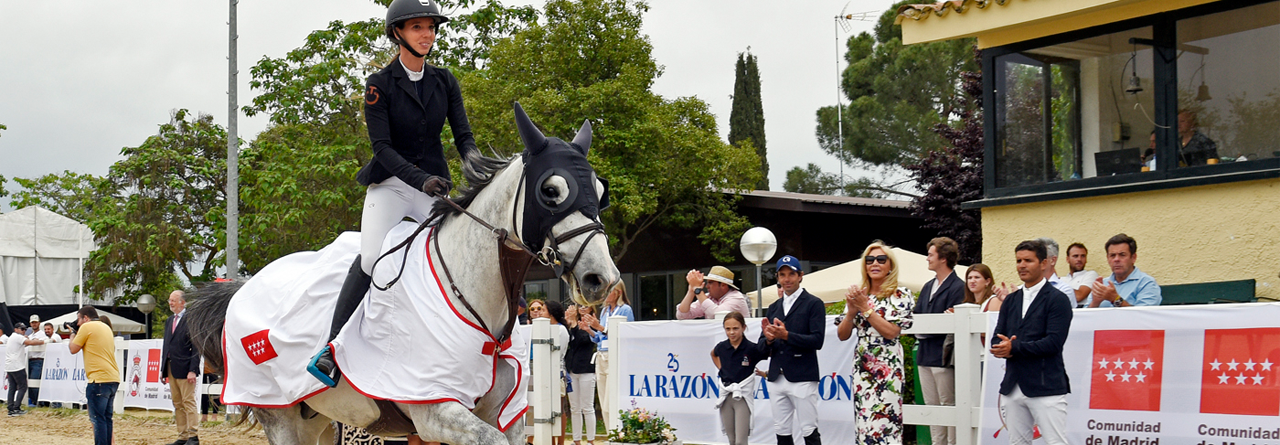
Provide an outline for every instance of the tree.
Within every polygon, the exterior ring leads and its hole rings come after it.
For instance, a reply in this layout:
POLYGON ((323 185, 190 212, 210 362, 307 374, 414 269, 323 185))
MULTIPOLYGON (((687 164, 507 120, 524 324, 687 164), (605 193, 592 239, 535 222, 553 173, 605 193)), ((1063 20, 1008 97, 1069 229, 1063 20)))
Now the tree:
POLYGON ((943 146, 945 142, 933 129, 935 125, 957 120, 964 109, 957 109, 960 72, 978 70, 970 52, 975 40, 965 39, 910 45, 901 44, 901 26, 893 24, 898 8, 911 0, 899 1, 882 15, 872 35, 865 32, 848 39, 845 57, 849 64, 842 74, 841 87, 848 101, 838 128, 836 107, 824 107, 818 110, 816 134, 821 147, 849 165, 863 164, 896 166, 917 161, 931 151, 943 146), (839 131, 843 127, 843 149, 839 131))
POLYGON ((735 147, 719 139, 714 119, 705 103, 695 98, 664 99, 649 90, 660 71, 647 38, 640 33, 645 3, 625 0, 550 0, 544 8, 545 23, 536 24, 493 46, 486 72, 464 73, 460 78, 476 140, 489 142, 504 154, 514 153, 521 147, 515 127, 511 103, 517 100, 548 135, 571 137, 586 117, 593 122, 594 136, 590 159, 599 175, 610 180, 612 207, 603 214, 616 260, 621 260, 641 233, 657 226, 702 227, 701 238, 719 259, 732 260, 738 237, 750 224, 732 210, 737 197, 726 192, 751 188, 757 181, 759 160, 750 144, 735 147))
POLYGON ((729 143, 739 146, 743 140, 750 140, 755 147, 760 161, 761 177, 755 189, 769 190, 767 153, 759 74, 755 56, 748 54, 739 53, 735 69, 735 82, 730 121, 729 143))
POLYGON ((264 132, 241 154, 241 258, 248 273, 254 273, 275 259, 293 252, 304 250, 316 250, 328 244, 343 231, 358 230, 365 191, 353 178, 371 155, 367 135, 348 132, 325 132, 334 128, 309 124, 275 125, 264 132))
POLYGON ((836 175, 823 172, 817 164, 809 163, 806 168, 794 167, 786 173, 786 181, 783 189, 788 192, 828 195, 834 194, 840 191, 840 178, 836 175))
POLYGON ((98 249, 91 254, 88 265, 86 285, 91 293, 103 295, 108 288, 124 291, 124 301, 130 301, 145 291, 161 295, 171 290, 175 282, 174 271, 182 274, 188 282, 212 279, 215 267, 222 264, 221 254, 225 246, 225 161, 227 132, 208 115, 193 115, 184 109, 174 111, 170 122, 160 126, 160 131, 137 147, 126 147, 120 152, 125 158, 112 166, 107 176, 111 193, 104 198, 101 209, 90 223, 98 243, 98 249))
MULTIPOLYGON (((963 210, 960 203, 981 199, 983 187, 984 138, 981 108, 982 104, 982 91, 981 72, 964 72, 962 76, 962 95, 956 98, 955 108, 960 111, 960 125, 954 126, 943 123, 936 124, 933 130, 950 143, 945 149, 930 152, 918 162, 906 167, 925 193, 912 202, 912 213, 924 219, 923 228, 935 230, 941 236, 949 236, 960 245, 960 260, 970 264, 982 261, 981 213, 978 209, 963 210)), ((976 59, 978 52, 975 47, 973 53, 976 59)))
POLYGON ((80 222, 87 223, 95 218, 100 207, 107 202, 103 198, 111 193, 111 184, 102 178, 89 174, 81 174, 65 170, 61 175, 49 174, 34 179, 14 178, 14 182, 23 188, 14 192, 9 204, 16 209, 30 206, 39 206, 80 222))

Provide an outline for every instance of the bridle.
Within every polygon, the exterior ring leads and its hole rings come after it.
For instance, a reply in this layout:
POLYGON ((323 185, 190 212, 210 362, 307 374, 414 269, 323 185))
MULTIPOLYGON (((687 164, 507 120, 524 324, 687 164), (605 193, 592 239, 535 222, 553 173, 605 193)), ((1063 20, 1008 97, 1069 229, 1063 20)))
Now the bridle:
MULTIPOLYGON (((552 267, 557 277, 572 273, 586 247, 594 236, 604 233, 604 225, 597 219, 552 238, 550 244, 535 252, 524 242, 504 228, 497 227, 463 208, 448 197, 440 197, 441 200, 458 212, 467 216, 493 234, 498 244, 499 263, 508 312, 507 320, 501 332, 495 335, 458 287, 445 260, 443 253, 438 244, 439 235, 430 238, 452 292, 486 332, 493 336, 499 346, 493 349, 494 356, 510 345, 510 339, 515 323, 525 278, 532 264, 536 260, 544 266, 552 267), (559 245, 583 234, 588 234, 567 268, 559 251, 559 245)), ((380 256, 375 263, 385 257, 409 244, 426 228, 443 222, 444 213, 424 222, 405 240, 380 256)), ((520 208, 525 173, 522 171, 512 210, 512 227, 518 227, 515 223, 515 212, 520 208)), ((409 250, 405 249, 400 270, 396 277, 384 286, 373 283, 374 287, 385 292, 402 277, 409 250)))

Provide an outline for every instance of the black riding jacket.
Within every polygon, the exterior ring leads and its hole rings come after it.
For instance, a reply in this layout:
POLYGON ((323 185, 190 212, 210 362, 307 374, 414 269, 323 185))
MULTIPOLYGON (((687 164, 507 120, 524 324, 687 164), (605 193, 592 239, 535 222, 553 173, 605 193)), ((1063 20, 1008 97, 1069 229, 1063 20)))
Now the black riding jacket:
POLYGON ((393 176, 397 177, 413 188, 421 190, 424 182, 432 175, 450 178, 449 171, 440 137, 445 120, 449 122, 459 154, 465 159, 468 153, 476 149, 474 138, 468 122, 458 81, 448 69, 424 65, 424 77, 417 82, 411 81, 402 64, 397 59, 381 70, 368 77, 365 98, 366 121, 374 155, 372 160, 359 171, 357 179, 362 186, 379 183, 393 176))

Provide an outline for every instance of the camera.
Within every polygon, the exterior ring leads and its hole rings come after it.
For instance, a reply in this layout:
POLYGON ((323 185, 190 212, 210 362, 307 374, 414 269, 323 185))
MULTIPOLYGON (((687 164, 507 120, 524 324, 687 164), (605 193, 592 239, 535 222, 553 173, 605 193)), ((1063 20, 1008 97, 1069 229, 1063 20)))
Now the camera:
POLYGON ((77 330, 76 329, 75 325, 71 322, 64 322, 62 325, 63 328, 68 331, 74 332, 77 330))

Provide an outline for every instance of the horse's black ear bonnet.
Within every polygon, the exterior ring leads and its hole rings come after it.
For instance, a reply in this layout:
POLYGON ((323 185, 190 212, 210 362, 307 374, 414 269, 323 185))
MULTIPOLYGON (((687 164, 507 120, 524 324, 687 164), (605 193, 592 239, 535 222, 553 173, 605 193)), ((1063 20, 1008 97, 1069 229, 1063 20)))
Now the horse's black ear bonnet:
POLYGON ((541 249, 553 226, 575 211, 580 211, 588 218, 594 221, 598 219, 599 212, 608 206, 607 182, 596 177, 587 157, 591 142, 591 126, 589 121, 585 122, 573 140, 569 143, 557 138, 544 136, 534 125, 517 102, 514 107, 516 123, 525 148, 521 158, 525 164, 524 191, 526 202, 521 230, 521 238, 530 249, 537 251, 541 249), (542 185, 550 176, 560 176, 567 181, 568 194, 562 202, 556 204, 558 197, 546 196, 542 185), (595 192, 595 182, 598 178, 605 187, 603 198, 598 199, 595 192))

